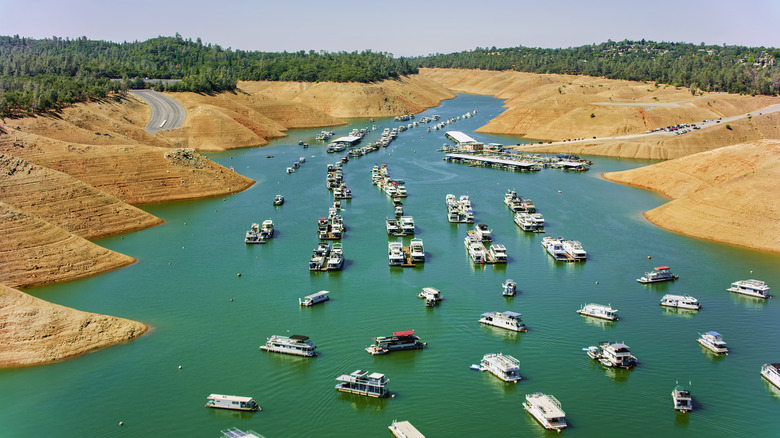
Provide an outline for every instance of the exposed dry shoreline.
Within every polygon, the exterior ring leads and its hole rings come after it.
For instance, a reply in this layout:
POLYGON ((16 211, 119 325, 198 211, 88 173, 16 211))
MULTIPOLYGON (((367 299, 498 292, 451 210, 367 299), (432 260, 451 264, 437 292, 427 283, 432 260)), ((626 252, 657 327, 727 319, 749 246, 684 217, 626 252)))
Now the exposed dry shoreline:
MULTIPOLYGON (((742 114, 780 102, 779 98, 724 95, 691 96, 689 90, 651 84, 572 76, 466 70, 422 69, 420 75, 372 84, 241 82, 236 92, 208 95, 189 93, 170 94, 188 110, 183 127, 152 136, 143 131, 150 111, 142 101, 133 96, 74 106, 57 115, 7 120, 0 122, 0 228, 0 265, 0 344, 11 348, 0 350, 0 367, 44 363, 129 339, 145 332, 145 324, 101 315, 89 314, 43 302, 14 289, 80 278, 128 265, 134 259, 96 246, 88 240, 137 230, 160 224, 161 220, 133 206, 145 204, 226 195, 244 190, 255 182, 217 164, 197 153, 267 145, 269 139, 283 137, 287 129, 339 125, 348 117, 382 117, 423 111, 460 92, 495 96, 505 101, 506 110, 477 132, 520 135, 547 141, 625 135, 674 124, 742 114), (57 344, 68 344, 68 349, 57 350, 57 344)), ((533 147, 536 152, 568 152, 624 157, 671 159, 654 166, 604 176, 610 180, 658 191, 675 200, 645 214, 655 224, 676 232, 778 253, 778 212, 740 216, 741 224, 730 224, 730 217, 759 203, 780 204, 774 182, 778 181, 780 114, 752 118, 678 137, 655 137, 638 140, 600 140, 533 147), (723 196, 741 199, 730 208, 713 208, 723 196), (723 169, 717 164, 725 162, 745 164, 723 169)))

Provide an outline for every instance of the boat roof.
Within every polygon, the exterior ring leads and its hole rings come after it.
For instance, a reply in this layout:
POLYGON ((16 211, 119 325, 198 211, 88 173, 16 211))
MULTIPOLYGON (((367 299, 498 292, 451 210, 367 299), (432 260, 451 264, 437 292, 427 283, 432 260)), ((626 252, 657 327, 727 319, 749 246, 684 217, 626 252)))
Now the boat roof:
POLYGON ((503 315, 515 318, 520 318, 522 315, 519 313, 510 311, 509 311, 502 312, 503 315))
POLYGON ((401 331, 393 332, 393 335, 396 336, 405 336, 414 335, 414 331, 412 330, 407 330, 405 331, 401 331))
POLYGON ((311 339, 307 336, 301 335, 293 335, 289 337, 291 339, 302 342, 311 339))
POLYGON ((654 270, 670 270, 670 267, 668 266, 657 266, 659 267, 654 267, 654 270))
POLYGON ((252 397, 247 397, 231 395, 214 394, 210 394, 207 399, 211 400, 215 400, 219 399, 222 400, 228 400, 240 402, 248 402, 253 400, 252 397))
POLYGON ((393 431, 393 435, 405 437, 410 438, 424 438, 424 435, 417 430, 410 422, 406 421, 394 421, 390 427, 391 431, 393 431), (393 430, 394 428, 402 435, 397 435, 393 430))
POLYGON ((721 337, 722 335, 717 332, 713 331, 709 331, 705 333, 715 337, 721 337))
POLYGON ((621 350, 625 349, 626 350, 630 350, 630 347, 623 343, 613 343, 609 345, 616 350, 621 350))

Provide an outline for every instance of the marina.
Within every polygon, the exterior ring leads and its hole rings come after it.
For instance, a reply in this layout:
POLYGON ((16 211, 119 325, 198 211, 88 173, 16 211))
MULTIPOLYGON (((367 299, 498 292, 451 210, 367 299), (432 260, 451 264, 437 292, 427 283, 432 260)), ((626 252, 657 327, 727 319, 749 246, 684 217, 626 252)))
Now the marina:
MULTIPOLYGON (((325 217, 334 200, 324 181, 325 165, 340 159, 312 139, 321 129, 287 130, 289 137, 270 141, 272 146, 207 154, 211 158, 257 181, 249 190, 230 196, 141 207, 166 221, 161 226, 96 241, 102 246, 137 258, 139 263, 98 276, 24 291, 81 310, 125 317, 147 323, 155 329, 136 340, 50 365, 2 370, 0 387, 15 402, 0 413, 0 423, 10 437, 46 433, 68 438, 91 435, 110 436, 122 431, 155 437, 160 430, 197 436, 236 426, 269 436, 360 436, 385 433, 394 418, 409 420, 428 436, 535 435, 545 431, 531 415, 516 414, 525 394, 541 390, 566 404, 571 434, 594 438, 605 433, 604 425, 618 423, 651 436, 771 436, 780 425, 775 415, 780 399, 759 372, 762 364, 779 362, 773 353, 780 310, 777 302, 724 291, 735 280, 758 277, 770 286, 778 282, 778 256, 686 237, 655 227, 641 215, 667 201, 661 195, 604 181, 598 174, 638 167, 648 161, 593 157, 592 172, 500 172, 493 169, 446 164, 436 150, 444 141, 441 130, 408 129, 386 148, 348 162, 342 169, 355 199, 342 201, 341 215, 349 226, 343 241, 349 256, 343 271, 311 276, 302 265, 318 242, 311 231, 319 217, 325 217), (388 162, 393 178, 405 180, 410 193, 402 207, 415 218, 416 236, 425 240, 426 264, 413 269, 388 269, 382 256, 388 238, 381 226, 385 217, 394 215, 392 199, 372 186, 368 176, 373 165, 388 162), (496 241, 506 244, 510 262, 485 270, 463 255, 464 226, 449 223, 441 206, 447 193, 470 195, 477 221, 489 225, 496 241), (545 216, 547 233, 580 240, 593 256, 585 263, 562 264, 539 249, 540 234, 521 232, 502 202, 507 187, 533 200, 545 216), (391 378, 397 399, 377 399, 333 391, 334 377, 359 369, 378 371, 391 378), (580 348, 604 339, 627 341, 643 361, 637 372, 608 369, 584 358, 580 348), (394 327, 413 328, 431 346, 424 352, 401 352, 374 358, 362 351, 373 334, 389 334, 394 327), (488 352, 502 352, 521 360, 523 381, 516 386, 464 369, 488 352), (270 334, 288 335, 309 334, 322 351, 315 360, 257 350, 270 334), (205 396, 216 390, 225 394, 262 395, 262 418, 243 412, 203 408, 205 396), (690 422, 675 422, 669 391, 677 378, 694 381, 696 410, 690 422), (713 328, 726 335, 735 352, 722 360, 708 359, 693 342, 699 332, 713 328), (706 308, 694 317, 658 311, 659 300, 666 293, 695 295, 706 308), (520 312, 531 330, 526 335, 476 322, 488 310, 520 312), (278 232, 267 245, 246 245, 238 239, 249 223, 271 218, 278 232), (589 302, 614 304, 622 318, 618 324, 601 325, 602 319, 575 317, 572 311, 589 302), (653 263, 671 265, 682 280, 645 287, 630 287, 653 263), (151 390, 181 395, 175 416, 164 416, 146 400, 151 390), (202 327, 223 319, 252 327, 260 336, 236 336, 202 327), (415 295, 427 284, 443 291, 448 301, 429 309, 415 295), (298 306, 298 298, 322 290, 330 290, 331 301, 310 307, 298 306), (522 292, 508 300, 499 291, 506 278, 516 279, 522 292), (634 401, 622 405, 595 396, 607 389, 634 401), (46 425, 35 419, 42 399, 59 407, 46 412, 46 425), (307 161, 291 178, 283 169, 304 153, 307 161), (551 358, 573 366, 565 370, 577 383, 561 379, 561 367, 550 367, 551 358), (286 204, 275 208, 270 201, 275 193, 284 193, 286 204), (679 337, 679 342, 663 342, 660 328, 679 337), (469 393, 468 403, 436 403, 457 398, 469 393), (103 397, 100 388, 111 388, 113 402, 103 397), (313 413, 312 420, 302 419, 300 412, 313 413)), ((424 114, 441 113, 445 119, 478 108, 480 115, 456 124, 468 134, 501 111, 500 99, 461 95, 424 114)), ((361 145, 372 142, 391 123, 377 119, 377 130, 367 135, 361 145)), ((480 141, 510 144, 519 140, 473 133, 480 141)), ((352 125, 331 128, 344 135, 352 125)))

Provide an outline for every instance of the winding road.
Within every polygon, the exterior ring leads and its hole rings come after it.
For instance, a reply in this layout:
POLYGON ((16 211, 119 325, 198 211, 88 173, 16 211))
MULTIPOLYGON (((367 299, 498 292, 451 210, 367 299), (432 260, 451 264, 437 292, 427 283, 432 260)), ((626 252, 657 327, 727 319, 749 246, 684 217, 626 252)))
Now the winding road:
POLYGON ((130 90, 129 93, 142 99, 151 107, 152 111, 151 117, 145 128, 146 132, 155 135, 157 131, 164 130, 178 129, 182 124, 186 115, 186 111, 180 103, 173 99, 161 93, 151 90, 130 90))

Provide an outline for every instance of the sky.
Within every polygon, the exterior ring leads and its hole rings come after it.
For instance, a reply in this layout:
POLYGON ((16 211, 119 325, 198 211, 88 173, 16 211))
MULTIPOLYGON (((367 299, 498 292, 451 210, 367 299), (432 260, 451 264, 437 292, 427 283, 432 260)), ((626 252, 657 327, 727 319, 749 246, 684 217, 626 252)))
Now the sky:
POLYGON ((279 52, 304 50, 388 52, 397 57, 457 52, 482 47, 525 47, 563 48, 623 39, 775 47, 780 47, 780 0, 655 0, 647 1, 625 0, 470 0, 430 0, 414 1, 338 0, 322 1, 300 0, 135 0, 131 1, 89 0, 0 0, 0 35, 39 38, 63 37, 120 42, 141 41, 160 36, 180 36, 233 49, 279 52))

